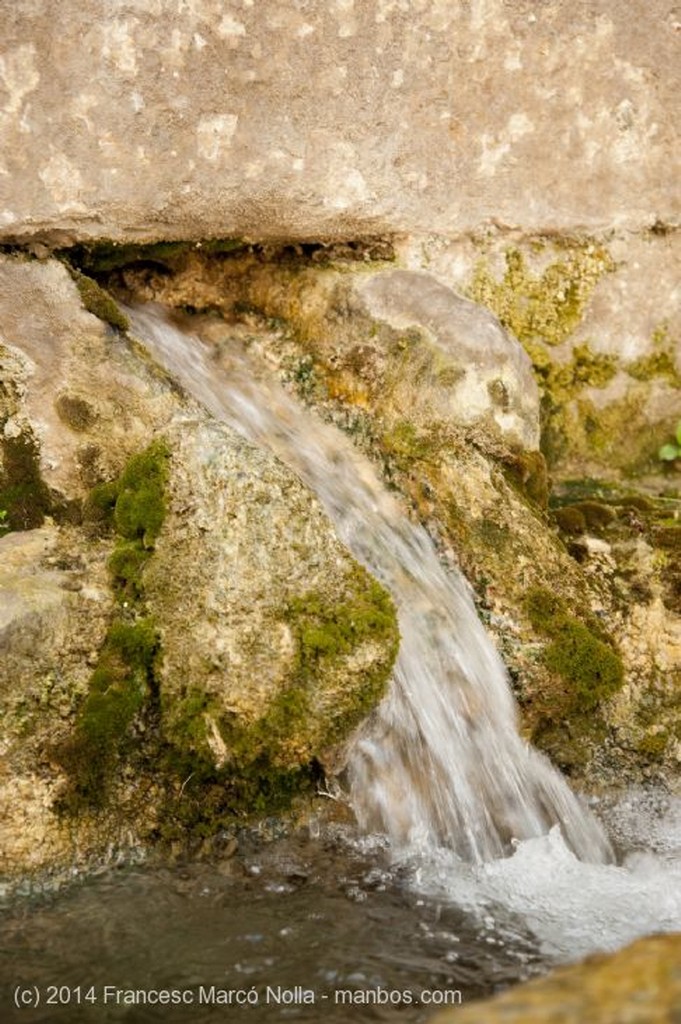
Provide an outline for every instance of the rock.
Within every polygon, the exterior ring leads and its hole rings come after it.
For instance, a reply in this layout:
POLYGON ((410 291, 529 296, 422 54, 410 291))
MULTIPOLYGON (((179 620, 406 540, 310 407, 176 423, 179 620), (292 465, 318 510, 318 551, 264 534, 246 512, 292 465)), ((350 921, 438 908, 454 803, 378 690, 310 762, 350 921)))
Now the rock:
POLYGON ((0 540, 0 807, 3 817, 0 871, 10 877, 78 868, 149 842, 151 836, 190 837, 192 825, 217 828, 210 812, 242 816, 284 806, 312 774, 311 762, 324 759, 381 697, 396 652, 397 628, 390 598, 346 552, 311 492, 274 457, 245 442, 186 400, 135 343, 85 309, 79 285, 57 261, 40 262, 0 257, 0 455, 0 509, 7 511, 0 540), (20 529, 27 510, 37 519, 35 530, 20 529), (138 538, 136 516, 146 525, 138 538), (164 502, 169 515, 162 531, 164 502))
POLYGON ((544 978, 518 986, 493 999, 443 1012, 432 1018, 432 1024, 581 1024, 585 1021, 596 1021, 600 1024, 676 1024, 681 1003, 681 935, 667 934, 642 939, 614 954, 593 956, 578 964, 556 970, 544 978))
POLYGON ((166 735, 182 749, 188 747, 236 775, 257 760, 262 774, 268 764, 279 770, 299 770, 344 738, 383 693, 396 651, 397 632, 392 607, 383 592, 339 543, 323 510, 296 476, 272 455, 242 440, 228 427, 200 421, 185 421, 166 434, 172 451, 169 491, 169 514, 144 577, 147 608, 159 624, 164 655, 159 677, 166 735))
POLYGON ((112 277, 113 286, 124 284, 124 295, 177 307, 220 310, 230 323, 247 309, 271 320, 285 320, 304 347, 295 373, 305 374, 304 359, 309 360, 308 373, 331 395, 344 395, 359 408, 389 404, 397 420, 407 411, 425 432, 461 427, 492 435, 508 447, 537 449, 539 438, 539 394, 529 358, 519 344, 486 309, 462 297, 428 273, 384 268, 380 263, 372 271, 357 261, 344 266, 263 259, 260 255, 247 252, 222 261, 205 254, 185 253, 173 258, 172 267, 156 273, 133 266, 112 277))
POLYGON ((87 652, 101 644, 110 609, 110 595, 94 564, 87 588, 73 594, 62 588, 68 572, 46 564, 52 557, 58 562, 68 546, 53 525, 30 531, 11 533, 0 540, 0 812, 3 822, 0 862, 0 873, 26 872, 68 864, 74 854, 72 837, 61 825, 53 810, 58 784, 49 751, 62 729, 62 721, 72 717, 87 685, 90 669, 87 663, 87 652))
MULTIPOLYGON (((265 375, 274 371, 324 418, 341 427, 374 461, 439 543, 443 556, 459 564, 477 592, 480 611, 508 666, 521 707, 524 734, 575 780, 589 787, 639 783, 653 774, 663 786, 677 787, 678 771, 678 571, 668 553, 678 545, 678 528, 655 525, 678 516, 678 500, 662 498, 658 507, 643 495, 595 485, 593 501, 587 484, 575 484, 575 496, 553 499, 565 507, 548 510, 549 480, 543 455, 529 448, 537 436, 537 392, 522 349, 482 307, 467 301, 426 273, 292 258, 267 261, 260 253, 246 252, 221 260, 194 253, 177 258, 163 273, 131 267, 111 280, 127 285, 128 295, 173 306, 213 310, 210 315, 189 318, 188 325, 227 358, 231 344, 245 344, 265 375), (535 600, 553 609, 543 623, 527 611, 535 600), (489 384, 502 383, 504 391, 473 386, 497 370, 489 384), (502 396, 508 414, 494 402, 502 396), (570 638, 556 643, 558 631, 570 638)), ((598 283, 600 254, 586 245, 561 258, 582 288, 580 301, 586 306, 587 287, 598 283)), ((559 297, 526 287, 535 307, 527 322, 551 324, 559 337, 572 329, 558 318, 559 297)), ((591 364, 575 360, 576 385, 591 364)), ((556 359, 554 371, 558 378, 566 368, 556 359)), ((595 358, 593 373, 604 369, 595 358)))
POLYGON ((56 612, 59 605, 63 603, 64 596, 61 592, 62 574, 40 568, 40 562, 56 544, 55 530, 47 528, 19 533, 11 533, 0 539, 0 644, 16 623, 28 616, 50 615, 56 612))
POLYGON ((462 234, 490 222, 537 232, 634 229, 672 223, 679 214, 674 162, 678 13, 664 0, 568 5, 552 0, 535 9, 522 0, 486 0, 481 4, 354 2, 302 7, 295 2, 242 5, 226 11, 220 0, 161 0, 120 10, 103 0, 63 2, 58 22, 30 0, 19 0, 3 11, 1 57, 3 162, 0 178, 0 222, 5 239, 49 240, 234 237, 308 239, 400 232, 462 234))
POLYGON ((503 435, 517 438, 524 448, 537 448, 539 441, 539 394, 529 358, 513 337, 505 333, 496 319, 484 309, 444 286, 428 273, 396 270, 373 275, 358 283, 357 290, 372 318, 385 321, 398 331, 408 327, 421 327, 431 335, 447 366, 444 385, 434 386, 429 395, 433 407, 432 416, 467 424, 492 418, 503 435))
POLYGON ((674 472, 665 471, 657 456, 659 446, 672 438, 681 413, 681 312, 675 293, 681 269, 681 239, 678 233, 647 232, 637 236, 598 238, 523 238, 504 232, 490 232, 466 239, 412 239, 404 245, 403 260, 411 267, 426 265, 432 275, 446 285, 488 307, 523 346, 532 361, 543 399, 542 450, 547 456, 553 476, 568 479, 591 477, 615 481, 635 477, 654 491, 674 484, 674 472))
POLYGON ((128 455, 146 445, 149 432, 167 421, 177 404, 169 388, 140 360, 135 361, 119 335, 84 307, 75 282, 63 264, 55 260, 40 262, 0 257, 0 369, 8 387, 0 395, 0 419, 5 437, 29 433, 40 447, 40 472, 47 485, 65 499, 82 498, 94 483, 117 474, 128 455))

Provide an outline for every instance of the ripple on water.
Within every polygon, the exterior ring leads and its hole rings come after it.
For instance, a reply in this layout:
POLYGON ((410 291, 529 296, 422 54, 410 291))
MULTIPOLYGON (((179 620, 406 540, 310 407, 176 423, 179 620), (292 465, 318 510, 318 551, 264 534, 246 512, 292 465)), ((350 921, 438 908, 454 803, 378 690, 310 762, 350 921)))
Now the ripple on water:
POLYGON ((127 989, 191 989, 197 1002, 192 1007, 81 1006, 75 1019, 72 1007, 46 1007, 2 1017, 28 1022, 175 1021, 209 1022, 226 1019, 256 1023, 272 1019, 345 1023, 349 1020, 419 1022, 429 1015, 417 1005, 336 1007, 337 990, 408 992, 415 1003, 421 990, 460 991, 464 1002, 488 994, 540 969, 539 958, 527 933, 514 945, 491 944, 475 918, 448 902, 409 891, 401 868, 391 866, 383 843, 354 843, 337 829, 324 831, 318 841, 299 835, 265 845, 243 842, 238 854, 228 861, 163 868, 120 869, 72 888, 55 898, 26 901, 6 913, 0 945, 0 977, 5 987, 18 981, 28 985, 96 986, 99 993, 105 984, 127 989), (241 1008, 198 1006, 199 987, 258 990, 260 1005, 241 1008), (262 1001, 267 986, 312 988, 318 1001, 312 1005, 267 1005, 262 1001))

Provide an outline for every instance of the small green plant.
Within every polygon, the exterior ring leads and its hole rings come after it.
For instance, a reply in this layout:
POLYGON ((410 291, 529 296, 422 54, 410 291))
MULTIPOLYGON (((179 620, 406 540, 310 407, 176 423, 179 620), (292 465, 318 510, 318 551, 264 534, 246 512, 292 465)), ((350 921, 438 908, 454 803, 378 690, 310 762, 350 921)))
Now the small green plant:
POLYGON ((661 461, 672 462, 681 459, 681 420, 676 425, 675 441, 667 443, 660 448, 658 452, 658 457, 661 461))
POLYGON ((6 509, 0 509, 0 532, 5 531, 9 529, 9 525, 6 521, 8 513, 6 509))

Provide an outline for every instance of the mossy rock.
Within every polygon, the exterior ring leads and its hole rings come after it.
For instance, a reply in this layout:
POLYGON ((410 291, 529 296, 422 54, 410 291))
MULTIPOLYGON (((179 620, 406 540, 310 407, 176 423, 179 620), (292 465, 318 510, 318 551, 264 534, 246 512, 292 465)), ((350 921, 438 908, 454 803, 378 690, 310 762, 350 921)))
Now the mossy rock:
POLYGON ((82 432, 88 430, 96 420, 96 415, 89 402, 76 395, 63 394, 58 397, 55 403, 55 407, 60 419, 75 432, 82 432))
POLYGON ((85 309, 101 320, 120 331, 126 332, 130 326, 128 319, 121 311, 112 296, 93 279, 77 271, 72 272, 82 302, 85 309))
POLYGON ((587 525, 585 517, 579 509, 574 506, 566 506, 553 510, 553 518, 561 532, 569 536, 579 536, 586 532, 587 525))
POLYGON ((3 527, 13 530, 27 530, 42 526, 46 515, 50 515, 52 508, 52 500, 50 492, 41 474, 38 444, 30 431, 25 431, 14 437, 3 437, 0 442, 0 449, 2 456, 2 467, 0 471, 0 508, 5 514, 3 518, 3 527))
POLYGON ((564 533, 572 536, 590 533, 600 537, 617 519, 617 512, 611 505, 591 500, 585 500, 553 509, 553 517, 560 530, 564 533))
POLYGON ((117 766, 133 747, 130 730, 133 722, 151 699, 158 699, 154 662, 161 648, 156 625, 145 613, 142 571, 151 554, 165 517, 165 492, 169 451, 164 441, 154 441, 144 452, 131 457, 117 480, 98 485, 90 492, 85 511, 87 519, 101 530, 114 529, 118 539, 108 563, 114 589, 123 603, 123 612, 118 612, 109 629, 90 680, 88 693, 81 707, 72 734, 55 750, 55 757, 67 773, 68 783, 60 803, 60 811, 74 814, 85 808, 103 808, 107 802, 113 774, 117 766))
POLYGON ((500 281, 492 275, 485 260, 480 260, 476 267, 469 292, 473 300, 489 307, 505 326, 526 346, 538 340, 553 347, 564 341, 578 325, 595 286, 603 275, 615 267, 606 248, 586 244, 576 244, 565 248, 562 257, 549 264, 540 275, 531 273, 522 251, 510 247, 505 254, 506 270, 500 281))
POLYGON ((291 600, 281 614, 290 629, 296 647, 288 680, 263 708, 257 718, 249 721, 226 712, 220 700, 193 688, 182 699, 161 695, 167 737, 182 755, 196 755, 202 762, 215 764, 215 738, 224 751, 229 775, 251 776, 256 765, 260 776, 301 771, 332 746, 342 742, 384 695, 399 640, 394 607, 388 593, 358 565, 347 583, 348 598, 334 603, 318 591, 291 600), (366 644, 382 653, 371 660, 362 674, 361 687, 329 689, 328 681, 366 644))
POLYGON ((114 527, 119 535, 129 541, 137 542, 144 548, 152 549, 166 515, 165 488, 167 480, 167 460, 170 453, 164 441, 155 441, 143 452, 132 457, 127 464, 116 485, 116 499, 113 514, 114 527))
POLYGON ((502 462, 507 478, 531 503, 541 509, 545 509, 548 505, 550 485, 546 461, 542 453, 538 451, 521 451, 504 457, 502 462))
POLYGON ((662 758, 667 750, 669 739, 669 734, 664 730, 654 732, 649 732, 641 739, 637 745, 637 752, 649 760, 654 761, 662 758))
POLYGON ((625 679, 621 660, 615 651, 596 637, 588 627, 575 620, 565 618, 556 636, 544 651, 543 659, 546 666, 570 684, 573 705, 581 710, 591 710, 620 689, 625 679))
POLYGON ((249 721, 225 710, 223 700, 191 685, 181 699, 161 691, 164 741, 160 762, 170 784, 163 816, 162 832, 167 839, 187 829, 194 835, 211 835, 220 827, 250 815, 278 813, 288 808, 293 798, 309 789, 322 775, 318 761, 326 751, 346 738, 383 696, 397 650, 398 637, 394 607, 384 589, 357 566, 347 599, 332 604, 318 591, 291 600, 281 613, 291 630, 296 645, 289 680, 264 707, 257 718, 249 721), (363 677, 361 688, 328 690, 328 679, 338 672, 339 665, 367 644, 382 648, 383 656, 372 660, 363 677))
POLYGON ((68 786, 60 802, 60 810, 75 814, 85 808, 102 808, 106 803, 113 774, 131 741, 130 727, 152 692, 154 673, 154 661, 159 648, 158 634, 153 623, 146 618, 131 622, 116 620, 109 630, 90 681, 89 692, 81 708, 72 734, 55 750, 55 757, 68 774, 68 786))
POLYGON ((619 690, 624 683, 624 671, 621 658, 609 636, 593 615, 586 613, 584 622, 569 613, 565 601, 558 594, 539 588, 534 588, 526 595, 525 608, 532 624, 539 634, 550 640, 543 653, 542 660, 546 667, 568 685, 568 711, 579 714, 592 710, 619 690))

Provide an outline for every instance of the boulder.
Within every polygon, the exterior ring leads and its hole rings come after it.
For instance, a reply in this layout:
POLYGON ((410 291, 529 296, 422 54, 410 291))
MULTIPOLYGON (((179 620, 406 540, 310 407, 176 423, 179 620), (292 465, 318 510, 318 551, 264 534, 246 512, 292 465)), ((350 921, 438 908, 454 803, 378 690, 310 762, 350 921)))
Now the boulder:
POLYGON ((556 970, 544 978, 518 986, 493 999, 443 1012, 432 1018, 431 1024, 581 1024, 585 1021, 597 1021, 604 1024, 675 1024, 681 1002, 681 936, 676 934, 645 937, 613 955, 593 955, 581 963, 556 970))

